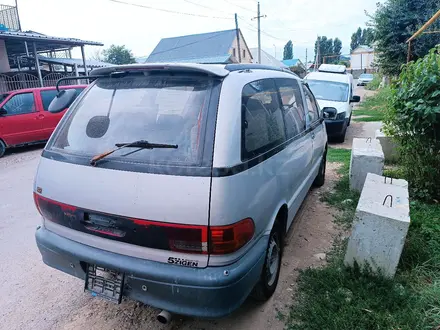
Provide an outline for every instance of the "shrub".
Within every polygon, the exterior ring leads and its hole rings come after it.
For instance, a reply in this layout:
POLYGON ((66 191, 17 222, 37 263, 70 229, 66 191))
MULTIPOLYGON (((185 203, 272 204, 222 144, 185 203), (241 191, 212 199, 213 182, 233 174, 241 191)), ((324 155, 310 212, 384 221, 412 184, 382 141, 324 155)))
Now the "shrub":
POLYGON ((375 90, 379 89, 380 85, 382 81, 382 74, 374 74, 373 80, 371 82, 367 84, 365 88, 368 90, 375 90))
POLYGON ((405 177, 410 180, 410 191, 412 196, 424 200, 440 199, 440 79, 440 46, 431 50, 427 56, 403 66, 399 79, 392 84, 392 93, 390 105, 386 110, 384 121, 386 133, 394 138, 399 146, 400 158, 405 177))

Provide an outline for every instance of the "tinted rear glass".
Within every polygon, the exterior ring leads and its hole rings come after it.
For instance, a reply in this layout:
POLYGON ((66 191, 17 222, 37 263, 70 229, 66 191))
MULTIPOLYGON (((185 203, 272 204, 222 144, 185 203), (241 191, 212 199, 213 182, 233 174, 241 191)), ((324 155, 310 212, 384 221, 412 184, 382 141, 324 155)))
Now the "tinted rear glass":
POLYGON ((192 76, 171 76, 155 75, 149 76, 142 73, 119 78, 100 78, 72 110, 67 120, 57 133, 50 148, 72 154, 90 157, 113 149, 117 143, 128 143, 139 140, 145 140, 151 143, 170 144, 178 144, 178 149, 141 149, 131 148, 121 149, 105 159, 108 160, 121 160, 157 164, 196 165, 200 163, 203 147, 206 116, 212 82, 208 77, 192 76), (108 129, 102 131, 101 123, 108 122, 108 129))

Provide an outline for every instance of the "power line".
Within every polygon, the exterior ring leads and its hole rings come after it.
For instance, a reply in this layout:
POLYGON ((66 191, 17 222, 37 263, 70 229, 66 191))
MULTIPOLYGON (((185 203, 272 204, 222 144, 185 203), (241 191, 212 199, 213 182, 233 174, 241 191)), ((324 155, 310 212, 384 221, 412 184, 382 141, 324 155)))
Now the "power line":
POLYGON ((150 6, 137 4, 133 3, 125 2, 117 0, 107 0, 109 1, 121 4, 127 5, 144 8, 170 13, 184 15, 196 17, 210 18, 221 19, 234 19, 231 17, 226 17, 212 16, 183 12, 175 11, 162 8, 158 8, 150 6))
MULTIPOLYGON (((244 22, 244 23, 250 27, 252 28, 250 29, 257 32, 258 31, 257 27, 256 27, 249 23, 242 17, 238 16, 238 18, 244 22)), ((262 34, 263 34, 271 38, 282 41, 285 41, 285 39, 282 39, 274 36, 262 30, 260 30, 262 34)))
POLYGON ((211 7, 194 2, 190 0, 182 0, 184 1, 191 4, 207 9, 211 10, 216 11, 222 12, 230 15, 234 15, 234 13, 227 12, 222 10, 211 7))
POLYGON ((224 0, 222 1, 226 1, 225 2, 240 8, 249 12, 253 13, 253 14, 255 13, 254 10, 252 10, 237 4, 229 1, 230 0, 224 0))

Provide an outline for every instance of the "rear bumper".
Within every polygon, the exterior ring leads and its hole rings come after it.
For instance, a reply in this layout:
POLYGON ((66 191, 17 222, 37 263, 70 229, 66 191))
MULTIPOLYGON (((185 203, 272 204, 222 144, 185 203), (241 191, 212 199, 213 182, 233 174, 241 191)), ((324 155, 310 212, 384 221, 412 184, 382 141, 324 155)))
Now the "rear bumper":
POLYGON ((347 127, 348 122, 347 118, 342 120, 325 120, 327 134, 329 137, 341 135, 347 127))
POLYGON ((263 236, 247 254, 233 264, 221 267, 208 267, 203 269, 189 268, 135 258, 110 252, 92 247, 67 239, 41 227, 36 232, 36 240, 44 262, 47 265, 84 280, 86 275, 85 271, 87 263, 99 265, 111 269, 125 272, 125 283, 123 295, 146 304, 178 314, 202 317, 216 318, 228 315, 242 304, 258 281, 264 262, 268 240, 268 236, 263 236))

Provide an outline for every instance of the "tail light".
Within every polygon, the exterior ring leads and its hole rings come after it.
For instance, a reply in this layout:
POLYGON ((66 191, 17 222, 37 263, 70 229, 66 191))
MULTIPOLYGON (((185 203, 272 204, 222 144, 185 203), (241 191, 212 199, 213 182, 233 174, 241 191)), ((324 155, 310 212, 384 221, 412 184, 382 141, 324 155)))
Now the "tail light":
POLYGON ((110 239, 151 248, 185 253, 204 254, 214 254, 218 255, 233 253, 241 248, 253 238, 255 228, 253 220, 248 218, 231 225, 221 226, 188 225, 137 219, 105 214, 100 214, 55 201, 34 193, 34 200, 37 208, 44 219, 72 229, 110 239))
POLYGON ((251 240, 254 234, 255 229, 253 219, 248 218, 234 224, 226 226, 214 226, 210 227, 210 254, 228 254, 234 252, 238 250, 251 240))

